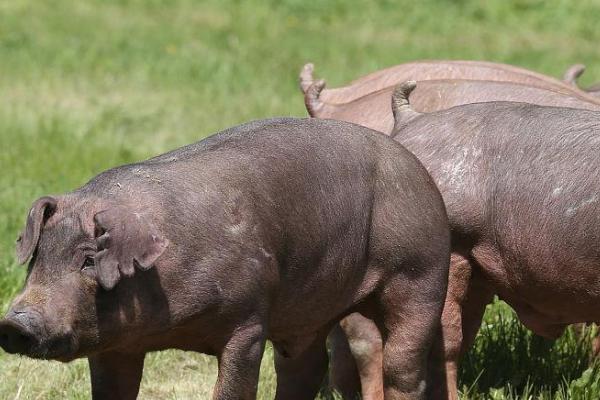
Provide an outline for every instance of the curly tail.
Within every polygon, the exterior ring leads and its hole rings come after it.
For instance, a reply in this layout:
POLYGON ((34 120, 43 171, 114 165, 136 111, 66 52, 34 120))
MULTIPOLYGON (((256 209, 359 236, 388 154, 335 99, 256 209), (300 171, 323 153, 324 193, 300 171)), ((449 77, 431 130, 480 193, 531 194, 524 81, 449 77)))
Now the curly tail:
POLYGON ((308 112, 311 117, 317 117, 320 110, 324 107, 324 103, 319 99, 321 91, 325 88, 325 81, 321 79, 313 83, 309 86, 305 92, 304 100, 306 108, 308 112))
POLYGON ((303 67, 299 75, 299 84, 300 88, 305 95, 307 91, 314 82, 313 74, 314 68, 314 64, 310 63, 306 63, 303 67))
POLYGON ((394 129, 391 136, 395 136, 400 128, 414 118, 422 114, 417 112, 410 105, 409 97, 418 84, 414 81, 407 81, 397 86, 396 86, 392 94, 391 105, 395 123, 394 124, 394 129))
POLYGON ((584 72, 586 68, 585 65, 581 64, 575 64, 573 65, 572 65, 564 72, 563 76, 563 80, 564 82, 572 85, 577 87, 577 80, 584 72))

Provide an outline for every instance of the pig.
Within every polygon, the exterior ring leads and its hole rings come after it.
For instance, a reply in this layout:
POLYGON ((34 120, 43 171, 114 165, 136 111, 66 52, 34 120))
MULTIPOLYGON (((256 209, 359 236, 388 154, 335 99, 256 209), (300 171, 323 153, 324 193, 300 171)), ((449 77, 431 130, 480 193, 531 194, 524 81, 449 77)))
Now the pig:
POLYGON ((585 89, 589 94, 593 96, 600 97, 600 83, 597 83, 590 86, 585 89))
MULTIPOLYGON (((558 338, 568 324, 583 322, 599 322, 600 316, 597 305, 600 300, 600 251, 596 243, 600 240, 600 174, 600 160, 597 156, 600 150, 600 113, 595 111, 512 102, 492 102, 463 105, 431 113, 418 113, 408 101, 416 82, 406 82, 393 93, 392 104, 395 124, 392 136, 419 158, 436 181, 446 204, 451 227, 452 251, 449 284, 442 319, 446 363, 444 371, 438 370, 437 382, 445 382, 431 398, 458 400, 457 379, 459 357, 472 345, 486 307, 496 294, 514 309, 522 322, 536 334, 549 338, 558 338)), ((360 332, 359 340, 376 336, 377 330, 367 318, 353 313, 353 321, 341 325, 352 344, 354 332, 360 332)), ((371 376, 368 385, 375 386, 381 381, 381 377, 371 376)), ((377 338, 369 344, 361 343, 377 352, 377 338)), ((371 353, 371 359, 377 361, 377 357, 371 353)))
MULTIPOLYGON (((421 81, 416 89, 410 95, 411 107, 418 112, 429 112, 446 109, 462 104, 493 101, 518 101, 550 106, 562 106, 600 111, 600 102, 576 89, 563 84, 552 87, 540 87, 510 82, 455 79, 421 81)), ((380 398, 382 380, 380 372, 381 356, 380 350, 381 345, 378 333, 373 330, 370 322, 358 314, 354 314, 347 317, 342 324, 343 329, 337 328, 333 331, 330 341, 333 356, 330 372, 330 382, 333 388, 342 393, 345 398, 351 398, 359 390, 363 399, 380 398), (347 332, 349 341, 344 338, 343 330, 347 332), (358 364, 358 371, 354 364, 358 364)), ((392 134, 394 119, 389 104, 393 87, 381 89, 342 104, 326 103, 321 100, 324 86, 323 80, 312 83, 305 92, 305 103, 310 116, 321 118, 329 118, 357 123, 388 134, 392 134)), ((366 84, 358 88, 366 92, 367 88, 366 84)))
MULTIPOLYGON (((322 90, 319 100, 323 104, 345 104, 369 94, 383 89, 390 88, 409 80, 423 81, 428 80, 455 79, 495 81, 502 81, 549 89, 560 92, 564 90, 569 94, 573 91, 572 85, 551 77, 522 68, 505 64, 480 61, 438 60, 423 60, 406 63, 381 70, 362 77, 343 87, 331 89, 322 90)), ((302 69, 299 77, 301 90, 306 94, 311 85, 318 82, 324 87, 325 80, 315 81, 313 77, 314 64, 308 63, 302 69)))
MULTIPOLYGON (((567 69, 564 74, 563 80, 567 83, 579 89, 579 85, 577 83, 578 78, 582 75, 585 70, 585 65, 581 64, 574 64, 567 69)), ((600 97, 600 82, 593 85, 582 89, 590 95, 596 97, 600 97)))
POLYGON ((383 336, 383 370, 385 399, 424 399, 428 358, 439 325, 446 291, 450 250, 450 233, 443 200, 431 178, 415 156, 383 134, 345 122, 308 119, 281 118, 248 123, 227 130, 199 142, 144 161, 107 170, 78 189, 63 195, 42 197, 34 202, 17 245, 18 262, 29 262, 26 284, 0 323, 0 346, 8 352, 67 362, 80 357, 89 358, 93 399, 135 399, 138 393, 145 353, 170 348, 201 352, 217 356, 219 370, 213 399, 255 399, 262 353, 267 339, 274 343, 278 399, 312 399, 316 395, 327 369, 326 335, 334 324, 346 315, 358 310, 376 321, 383 336))
POLYGON ((564 72, 563 77, 563 81, 568 84, 577 87, 577 80, 585 71, 586 67, 582 64, 573 64, 564 72))
MULTIPOLYGON (((510 82, 454 79, 450 80, 432 80, 420 81, 415 91, 411 93, 410 101, 414 109, 419 112, 431 112, 450 108, 461 104, 495 101, 511 101, 526 102, 540 105, 570 107, 600 111, 600 101, 589 96, 574 88, 564 89, 560 92, 549 89, 510 82)), ((389 107, 389 100, 393 91, 393 87, 382 89, 344 104, 321 103, 320 94, 323 87, 322 82, 316 82, 306 91, 305 102, 308 112, 312 117, 336 119, 356 123, 387 134, 391 134, 394 123, 393 115, 389 107)))
MULTIPOLYGON (((528 85, 510 82, 457 79, 422 80, 410 98, 412 107, 419 112, 429 112, 450 108, 461 104, 492 101, 517 101, 552 106, 570 107, 594 110, 600 110, 600 103, 594 98, 564 84, 542 86, 541 80, 534 82, 541 86, 528 85)), ((372 323, 358 314, 351 314, 342 323, 343 330, 339 327, 334 330, 330 339, 332 356, 330 375, 330 383, 333 388, 343 394, 345 398, 351 398, 359 390, 363 399, 380 398, 382 384, 381 371, 381 343, 379 334, 372 328, 372 323), (348 341, 343 335, 345 329, 349 337, 348 341)), ((393 132, 394 120, 389 104, 393 86, 369 93, 368 83, 377 88, 379 83, 365 78, 359 80, 364 83, 358 86, 353 84, 349 86, 368 94, 345 103, 334 104, 329 97, 322 95, 331 91, 324 91, 324 81, 312 82, 312 64, 304 69, 302 82, 311 84, 305 91, 305 102, 307 110, 312 117, 337 119, 356 123, 389 134, 393 132), (330 102, 322 102, 323 97, 330 102)), ((502 72, 491 78, 509 79, 509 76, 502 72)), ((353 97, 346 89, 339 101, 353 97)), ((481 65, 498 66, 492 63, 481 63, 481 65)), ((382 79, 389 76, 383 73, 378 75, 382 79)), ((551 83, 557 80, 546 78, 551 83)), ((438 67, 442 64, 432 64, 438 67)))
POLYGON ((585 91, 591 95, 596 97, 600 97, 600 83, 596 83, 586 88, 585 91))

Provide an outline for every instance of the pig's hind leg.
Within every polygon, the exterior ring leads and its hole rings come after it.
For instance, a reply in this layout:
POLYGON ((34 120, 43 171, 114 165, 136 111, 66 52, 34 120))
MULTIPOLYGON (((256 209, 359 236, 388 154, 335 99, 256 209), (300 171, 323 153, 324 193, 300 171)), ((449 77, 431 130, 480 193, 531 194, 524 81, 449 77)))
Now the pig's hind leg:
MULTIPOLYGON (((425 399, 427 375, 427 361, 433 346, 434 339, 440 330, 440 319, 443 306, 443 293, 438 293, 436 287, 444 287, 443 279, 437 286, 436 279, 442 279, 438 276, 431 276, 421 279, 400 274, 387 281, 377 294, 378 305, 373 318, 381 332, 383 345, 383 376, 384 396, 386 400, 418 400, 425 399)), ((435 347, 440 351, 439 345, 435 347)))
POLYGON ((311 344, 299 354, 292 357, 285 357, 277 351, 275 351, 275 367, 277 375, 277 388, 275 400, 311 400, 315 398, 325 378, 328 366, 328 355, 326 345, 326 331, 317 335, 311 344))
POLYGON ((479 271, 472 262, 457 254, 452 254, 448 290, 442 317, 443 344, 445 361, 441 362, 437 358, 435 363, 438 370, 431 374, 431 382, 430 386, 432 399, 458 400, 458 381, 459 361, 461 357, 472 345, 481 324, 486 305, 493 300, 493 290, 487 287, 479 271))
MULTIPOLYGON (((355 400, 360 398, 361 388, 362 384, 354 354, 352 353, 349 341, 351 340, 340 325, 336 324, 328 336, 328 343, 330 350, 330 355, 331 361, 329 371, 329 384, 331 389, 336 391, 341 394, 342 398, 348 400, 355 400)), ((352 326, 352 320, 346 324, 352 326)), ((369 399, 362 396, 365 400, 369 399)))
POLYGON ((344 394, 344 399, 360 398, 364 400, 379 400, 383 398, 382 370, 382 345, 381 336, 377 327, 371 320, 358 313, 352 313, 340 322, 343 337, 332 337, 332 343, 343 340, 348 343, 347 348, 342 348, 336 352, 332 352, 332 362, 335 375, 331 385, 339 387, 339 391, 344 394), (351 388, 354 383, 359 389, 351 388), (349 365, 341 365, 343 363, 349 365), (354 372, 352 368, 358 372, 354 372))

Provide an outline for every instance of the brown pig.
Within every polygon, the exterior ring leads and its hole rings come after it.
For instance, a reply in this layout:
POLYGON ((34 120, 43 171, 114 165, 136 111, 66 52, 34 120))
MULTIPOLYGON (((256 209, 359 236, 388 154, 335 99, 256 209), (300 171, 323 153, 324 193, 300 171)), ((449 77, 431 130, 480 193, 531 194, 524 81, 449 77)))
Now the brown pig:
MULTIPOLYGON (((409 80, 417 81, 451 79, 478 80, 512 82, 559 91, 573 89, 569 84, 548 76, 522 68, 506 64, 481 61, 441 60, 424 60, 406 63, 380 70, 362 77, 343 87, 322 90, 319 101, 324 104, 332 104, 347 103, 369 94, 386 88, 390 88, 409 80)), ((309 63, 304 66, 300 74, 300 87, 305 94, 310 86, 316 82, 313 77, 313 64, 309 63)), ((323 80, 322 87, 326 86, 323 80)))
MULTIPOLYGON (((600 312, 597 305, 600 300, 600 249, 597 244, 600 239, 600 158, 600 113, 595 111, 509 102, 490 102, 464 105, 441 111, 424 114, 413 109, 409 102, 409 96, 416 84, 408 81, 394 92, 392 106, 395 119, 394 138, 416 154, 434 178, 444 198, 451 224, 452 252, 448 291, 442 319, 446 366, 440 369, 431 398, 458 400, 457 375, 459 357, 472 345, 487 303, 497 295, 515 309, 520 320, 536 334, 550 338, 557 338, 568 324, 600 321, 600 312)), ((341 324, 352 346, 355 336, 361 341, 376 336, 376 329, 368 319, 354 313, 352 322, 341 324)), ((372 393, 377 393, 375 386, 382 379, 371 375, 367 383, 372 393)), ((378 338, 373 338, 371 348, 379 347, 378 338)), ((372 363, 378 363, 377 357, 371 354, 372 363)), ((374 366, 366 366, 366 371, 374 371, 374 366)))
POLYGON ((415 157, 388 137, 360 126, 340 121, 283 118, 247 123, 193 144, 142 162, 109 169, 75 191, 59 196, 45 196, 34 202, 16 248, 20 263, 30 260, 25 286, 0 324, 0 346, 7 351, 43 359, 66 361, 85 356, 89 359, 93 399, 133 399, 137 396, 146 352, 172 348, 217 355, 219 371, 213 399, 255 399, 265 340, 271 340, 275 349, 276 399, 313 399, 323 380, 329 360, 324 340, 334 324, 350 313, 359 311, 377 321, 383 335, 383 388, 386 399, 423 399, 426 388, 427 359, 440 321, 447 284, 450 243, 449 227, 442 198, 430 176, 415 157))
MULTIPOLYGON (((574 64, 568 68, 565 72, 563 76, 563 80, 567 83, 575 87, 579 88, 579 85, 577 83, 578 78, 582 75, 585 70, 585 65, 581 64, 574 64)), ((589 94, 595 97, 600 97, 600 83, 596 83, 586 88, 580 88, 589 94)))
MULTIPOLYGON (((520 80, 530 84, 484 80, 449 79, 421 81, 410 95, 411 107, 417 112, 430 112, 470 103, 497 101, 517 101, 549 106, 570 107, 600 111, 600 101, 571 86, 552 78, 546 77, 525 70, 520 80), (526 81, 523 76, 530 77, 526 81)), ((308 112, 313 117, 343 120, 360 124, 390 134, 395 123, 389 104, 393 88, 389 87, 373 92, 368 88, 371 83, 373 89, 390 83, 389 74, 376 73, 362 79, 340 90, 324 90, 324 81, 312 82, 312 65, 304 69, 304 83, 312 83, 305 91, 305 101, 308 112), (358 92, 367 94, 356 99, 347 88, 355 88, 358 92), (344 103, 334 104, 331 96, 341 94, 333 100, 355 99, 344 103), (329 97, 322 94, 330 93, 329 97)), ((342 325, 351 335, 349 343, 343 343, 343 335, 338 334, 331 336, 333 358, 330 381, 334 387, 348 397, 362 387, 362 398, 376 398, 381 391, 381 377, 375 365, 380 364, 380 340, 377 333, 371 330, 371 323, 357 314, 348 317, 342 325), (349 348, 359 366, 360 383, 356 382, 356 368, 348 366, 346 361, 352 359, 347 353, 349 348)), ((441 74, 450 72, 458 75, 460 64, 474 67, 465 70, 474 72, 489 71, 501 71, 491 77, 499 79, 517 79, 516 75, 508 75, 508 71, 517 71, 522 69, 510 66, 506 69, 500 68, 502 64, 471 62, 454 62, 455 68, 442 68, 443 62, 431 63, 441 74), (474 66, 484 65, 489 69, 478 69, 474 66)), ((416 74, 426 74, 431 71, 424 67, 424 70, 409 70, 416 74)), ((572 68, 571 75, 576 75, 580 69, 572 68)), ((418 75, 430 79, 430 75, 418 75)))
MULTIPOLYGON (((560 91, 510 82, 488 81, 453 79, 455 80, 428 80, 419 82, 417 87, 410 95, 411 106, 418 112, 431 112, 446 109, 463 104, 496 101, 508 101, 525 102, 539 105, 569 107, 600 111, 600 99, 591 98, 575 88, 565 87, 560 91)), ((333 104, 321 102, 320 94, 323 87, 322 82, 316 82, 307 91, 305 95, 305 101, 308 112, 313 117, 342 120, 359 124, 385 133, 390 134, 394 125, 394 119, 388 103, 394 88, 388 88, 377 91, 343 104, 333 104)))

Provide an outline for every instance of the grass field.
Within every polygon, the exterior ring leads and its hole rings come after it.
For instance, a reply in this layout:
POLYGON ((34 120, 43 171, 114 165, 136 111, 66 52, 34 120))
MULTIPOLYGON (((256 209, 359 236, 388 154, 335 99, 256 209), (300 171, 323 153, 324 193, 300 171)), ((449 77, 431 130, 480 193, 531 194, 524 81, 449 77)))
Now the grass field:
MULTIPOLYGON (((0 268, 0 311, 5 311, 9 301, 23 281, 25 270, 16 265, 13 244, 31 202, 41 195, 71 190, 106 168, 147 157, 202 138, 221 129, 252 119, 281 115, 305 116, 296 81, 298 70, 307 61, 315 62, 318 74, 335 86, 376 69, 418 58, 481 59, 512 63, 557 76, 571 63, 585 62, 589 69, 582 81, 588 83, 600 78, 600 29, 600 1, 487 0, 357 1, 254 0, 244 1, 169 1, 165 0, 61 1, 6 0, 0 2, 0 268)), ((555 344, 533 336, 517 323, 508 307, 498 303, 489 308, 475 348, 464 360, 461 378, 464 399, 600 399, 600 367, 587 365, 588 338, 569 332, 555 344)), ((0 354, 0 399, 81 399, 89 397, 89 380, 84 360, 67 365, 29 360, 0 354)), ((216 375, 216 362, 208 357, 178 352, 165 352, 148 357, 140 398, 149 399, 209 398, 216 375)), ((259 398, 273 398, 275 377, 271 366, 272 353, 268 348, 263 364, 259 398)))

